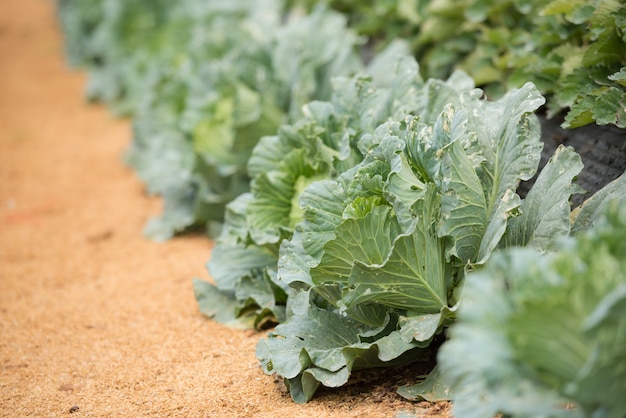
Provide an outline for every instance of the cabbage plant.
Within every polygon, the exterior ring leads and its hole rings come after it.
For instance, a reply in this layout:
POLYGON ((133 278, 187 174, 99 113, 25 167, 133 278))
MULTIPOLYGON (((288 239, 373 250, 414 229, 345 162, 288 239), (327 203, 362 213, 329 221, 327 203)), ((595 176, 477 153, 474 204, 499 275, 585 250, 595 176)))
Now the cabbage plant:
MULTIPOLYGON (((266 372, 279 374, 285 378, 294 400, 305 403, 320 385, 338 386, 346 383, 352 370, 426 358, 433 354, 427 348, 454 318, 459 298, 458 290, 467 272, 486 262, 492 253, 502 242, 510 221, 525 212, 529 225, 552 224, 551 218, 569 216, 568 198, 576 189, 568 185, 582 167, 579 158, 571 149, 561 148, 548 165, 546 172, 561 171, 567 185, 556 193, 546 193, 541 199, 547 207, 562 207, 567 210, 525 211, 524 204, 516 192, 520 180, 530 179, 536 172, 540 156, 539 126, 533 112, 545 102, 533 85, 529 84, 494 102, 485 101, 480 90, 467 90, 454 104, 443 93, 440 108, 429 106, 405 118, 380 124, 373 133, 361 136, 358 146, 364 157, 363 161, 334 179, 318 181, 305 188, 300 198, 304 221, 296 226, 292 238, 281 244, 277 276, 279 280, 301 291, 288 299, 287 320, 258 344, 257 353, 266 372)), ((444 86, 435 85, 430 97, 435 104, 444 86)), ((569 223, 564 231, 555 223, 549 237, 569 232, 569 223)), ((543 178, 535 186, 554 182, 555 178, 543 178)))
MULTIPOLYGON (((163 214, 149 222, 144 232, 153 239, 162 240, 193 226, 207 226, 211 236, 218 235, 224 217, 225 205, 241 194, 249 191, 250 181, 246 168, 252 150, 261 136, 274 134, 280 125, 299 117, 302 105, 311 100, 330 98, 332 76, 350 75, 361 69, 363 64, 357 52, 360 39, 348 29, 342 15, 321 8, 306 17, 293 12, 283 17, 280 2, 273 1, 249 2, 245 14, 210 9, 192 25, 194 29, 174 62, 151 71, 151 84, 135 118, 135 135, 127 159, 147 185, 149 191, 164 196, 163 214)), ((207 2, 216 6, 224 2, 207 2)))
POLYGON ((494 416, 499 413, 512 417, 622 417, 626 408, 626 261, 626 241, 626 208, 616 200, 604 210, 599 208, 593 228, 574 237, 559 241, 559 251, 543 254, 531 249, 510 249, 494 255, 484 270, 468 276, 456 324, 449 331, 450 340, 443 345, 439 353, 442 376, 451 384, 455 416, 464 418, 494 416))
POLYGON ((363 161, 364 155, 357 145, 363 134, 372 134, 378 125, 386 121, 402 119, 406 114, 418 112, 433 120, 447 103, 461 103, 463 93, 473 89, 473 83, 465 74, 457 73, 447 81, 435 80, 422 81, 416 60, 401 54, 407 47, 401 43, 392 45, 367 66, 366 72, 354 77, 338 77, 334 79, 334 94, 329 102, 315 101, 302 108, 304 116, 292 124, 282 126, 276 135, 262 138, 252 153, 247 169, 252 179, 251 192, 241 196, 228 206, 223 233, 216 242, 208 268, 217 285, 196 281, 195 285, 200 304, 206 314, 231 323, 239 318, 240 323, 254 323, 258 327, 285 319, 285 302, 290 289, 285 282, 277 279, 279 249, 282 243, 293 236, 294 229, 304 218, 299 202, 300 196, 307 186, 317 180, 334 178, 363 161), (216 300, 229 301, 230 308, 222 307, 216 300))
MULTIPOLYGON (((570 147, 559 147, 537 178, 524 200, 516 192, 521 181, 535 177, 542 149, 536 111, 545 101, 532 83, 489 102, 466 75, 457 71, 448 81, 434 80, 422 81, 415 60, 403 56, 392 64, 392 84, 370 78, 337 79, 335 94, 330 102, 312 102, 304 108, 305 117, 259 142, 249 162, 253 190, 230 204, 226 226, 208 264, 217 284, 195 281, 196 294, 203 312, 224 323, 263 326, 268 322, 281 322, 257 347, 257 355, 266 373, 282 376, 295 402, 308 402, 321 384, 333 388, 347 383, 353 370, 432 360, 444 330, 455 321, 467 275, 486 266, 493 252, 502 248, 528 246, 539 252, 555 251, 560 238, 587 228, 608 198, 623 194, 623 177, 613 182, 573 213, 569 201, 572 195, 583 191, 572 182, 583 168, 580 158, 570 147)), ((411 389, 423 392, 427 385, 411 389)))
MULTIPOLYGON (((459 286, 468 271, 482 265, 498 246, 535 244, 549 248, 557 235, 570 233, 568 197, 579 190, 570 183, 582 168, 579 157, 569 148, 560 148, 537 180, 534 190, 523 202, 515 192, 520 181, 529 179, 535 174, 540 156, 539 127, 533 113, 544 99, 530 83, 495 102, 486 102, 467 77, 459 73, 450 81, 418 82, 412 92, 414 116, 392 118, 351 141, 362 161, 342 171, 322 171, 328 178, 313 182, 300 189, 306 175, 278 169, 277 161, 264 165, 253 158, 250 162, 268 170, 256 185, 267 185, 241 200, 235 218, 240 229, 231 236, 237 245, 222 247, 238 251, 238 258, 215 251, 212 273, 235 273, 219 285, 242 303, 271 310, 289 295, 284 313, 276 316, 285 321, 258 344, 258 355, 266 372, 283 375, 296 402, 307 402, 320 384, 338 386, 346 383, 353 369, 389 365, 431 355, 427 347, 455 316, 459 286), (244 254, 252 255, 256 251, 264 251, 263 264, 243 265, 244 254), (291 180, 282 198, 268 180, 281 181, 291 180), (267 248, 280 242, 277 270, 274 264, 275 251, 267 248), (255 217, 265 220, 280 219, 275 223, 258 223, 255 217), (272 202, 286 202, 281 211, 272 202), (264 231, 259 225, 273 225, 264 231), (262 198, 265 192, 273 198, 262 198)), ((304 162, 302 147, 283 147, 281 152, 267 152, 263 157, 289 161, 290 149, 304 162)), ((196 286, 201 302, 211 301, 206 285, 196 286)), ((324 152, 314 152, 307 157, 323 158, 324 152)), ((417 69, 404 59, 403 68, 417 69)), ((265 144, 280 144, 275 138, 265 144)), ((308 178, 316 177, 312 169, 308 178)))

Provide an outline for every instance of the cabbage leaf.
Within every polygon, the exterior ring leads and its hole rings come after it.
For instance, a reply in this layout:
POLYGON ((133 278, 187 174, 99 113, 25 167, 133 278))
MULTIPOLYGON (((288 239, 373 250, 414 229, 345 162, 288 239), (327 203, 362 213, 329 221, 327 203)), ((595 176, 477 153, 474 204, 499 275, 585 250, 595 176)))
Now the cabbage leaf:
POLYGON ((617 201, 607 203, 591 229, 559 243, 557 252, 542 254, 531 248, 506 250, 494 255, 484 270, 469 275, 466 280, 463 303, 459 310, 456 324, 449 331, 450 340, 442 346, 438 356, 442 374, 452 387, 455 416, 476 417, 494 416, 499 413, 514 417, 584 417, 621 417, 626 409, 624 396, 626 377, 626 268, 625 258, 626 209, 617 201))

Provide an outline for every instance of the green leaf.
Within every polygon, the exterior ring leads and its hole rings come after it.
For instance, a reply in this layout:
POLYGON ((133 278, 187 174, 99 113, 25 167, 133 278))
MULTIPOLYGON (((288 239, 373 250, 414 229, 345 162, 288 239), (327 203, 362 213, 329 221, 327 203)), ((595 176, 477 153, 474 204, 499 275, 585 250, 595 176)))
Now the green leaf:
POLYGON ((485 159, 478 172, 485 191, 486 204, 485 211, 488 221, 477 256, 477 263, 484 263, 498 244, 506 228, 507 220, 520 205, 520 199, 515 192, 520 180, 528 180, 534 175, 538 167, 542 145, 539 139, 540 133, 538 123, 532 114, 545 100, 530 82, 517 90, 513 90, 496 102, 481 102, 477 109, 470 110, 468 129, 476 133, 476 138, 485 159))
POLYGON ((256 122, 261 117, 262 109, 261 98, 259 93, 242 83, 237 83, 235 86, 233 113, 233 118, 237 126, 244 126, 256 122))
POLYGON ((603 89, 601 93, 597 93, 596 96, 593 109, 592 109, 595 122, 600 125, 613 124, 626 129, 626 90, 614 87, 611 87, 607 89, 603 89))
POLYGON ((449 385, 446 384, 439 367, 435 366, 434 370, 429 373, 423 381, 417 384, 408 386, 400 386, 397 391, 399 395, 408 400, 413 401, 419 401, 424 400, 430 402, 438 402, 451 400, 451 391, 449 385))
POLYGON ((247 209, 247 217, 251 238, 259 245, 279 242, 281 228, 290 228, 294 226, 290 217, 294 210, 293 205, 293 198, 298 180, 303 177, 311 177, 315 171, 310 165, 306 149, 296 149, 286 154, 277 169, 261 173, 253 179, 251 186, 254 197, 250 202, 247 209))
POLYGON ((427 346, 431 341, 434 335, 440 331, 445 318, 444 312, 447 307, 443 307, 439 313, 431 314, 413 314, 407 317, 400 317, 399 322, 401 336, 405 342, 416 342, 422 346, 427 346))
MULTIPOLYGON (((261 274, 260 272, 252 276, 246 276, 241 279, 236 289, 235 296, 240 301, 244 301, 248 305, 253 304, 261 308, 267 308, 271 310, 276 307, 276 298, 274 292, 274 288, 268 273, 263 272, 265 277, 262 279, 257 275, 261 274)), ((245 307, 240 307, 239 312, 245 310, 245 307)), ((283 320, 285 318, 281 316, 283 320)))
POLYGON ((624 254, 626 247, 623 237, 626 232, 626 209, 615 200, 598 216, 596 224, 589 230, 561 241, 557 252, 545 255, 531 249, 511 249, 494 254, 485 269, 467 276, 462 305, 457 316, 458 321, 449 331, 450 340, 442 346, 438 357, 443 375, 453 388, 454 414, 472 417, 493 416, 499 413, 515 416, 556 416, 571 417, 594 416, 617 417, 623 413, 626 404, 622 396, 626 362, 623 348, 626 343, 626 321, 622 314, 626 306, 623 296, 626 282, 624 254))
POLYGON ((322 247, 331 239, 335 236, 334 229, 341 223, 343 219, 342 215, 344 210, 345 191, 341 184, 331 180, 322 180, 312 184, 302 192, 300 199, 300 204, 304 211, 304 220, 300 226, 300 230, 303 237, 303 245, 309 255, 315 258, 321 257, 322 247))
POLYGON ((570 207, 569 200, 572 194, 583 190, 571 183, 584 167, 579 155, 571 148, 567 148, 560 145, 539 175, 520 207, 520 215, 509 220, 509 224, 501 245, 505 247, 533 245, 543 251, 552 250, 559 238, 568 235, 570 231, 570 207))
POLYGON ((178 187, 189 182, 193 172, 195 156, 192 148, 181 133, 161 126, 157 133, 153 131, 153 127, 146 127, 146 121, 136 120, 134 124, 135 136, 130 148, 125 155, 125 162, 133 167, 139 177, 145 184, 149 193, 165 193, 168 189, 178 187))
POLYGON ((252 179, 263 172, 268 172, 275 169, 280 163, 285 155, 292 150, 293 147, 281 140, 280 136, 275 135, 260 138, 251 155, 248 161, 248 173, 252 179))
POLYGON ((583 97, 572 105, 561 126, 564 128, 576 128, 590 124, 594 122, 593 107, 595 103, 595 97, 588 95, 583 97))
POLYGON ((226 97, 216 103, 214 107, 195 127, 193 133, 193 139, 194 149, 198 154, 202 155, 211 160, 218 161, 223 158, 231 159, 230 151, 235 140, 234 133, 234 121, 233 117, 234 105, 234 99, 226 97))
POLYGON ((299 313, 290 317, 289 321, 276 327, 275 331, 268 335, 268 339, 259 341, 257 348, 257 355, 266 373, 276 373, 285 378, 293 400, 300 404, 309 401, 320 384, 330 387, 341 386, 347 382, 351 370, 379 366, 385 362, 400 358, 405 353, 409 353, 416 349, 416 345, 404 343, 400 338, 384 337, 375 342, 365 342, 365 335, 381 331, 380 327, 371 327, 354 321, 338 313, 319 308, 312 304, 299 313))
POLYGON ((572 221, 571 234, 577 234, 590 228, 609 203, 613 200, 623 201, 626 200, 626 172, 605 186, 588 199, 579 207, 574 210, 571 215, 572 221))
POLYGON ((183 231, 187 228, 195 223, 195 202, 197 193, 192 184, 187 187, 179 187, 175 186, 167 189, 163 192, 164 206, 162 214, 149 220, 145 226, 143 232, 145 236, 156 241, 164 241, 170 238, 179 232, 183 231))
POLYGON ((198 279, 194 279, 193 284, 195 296, 200 310, 203 314, 215 320, 220 323, 227 325, 234 328, 247 328, 251 327, 254 318, 237 318, 235 314, 236 308, 240 305, 233 295, 229 295, 219 289, 215 286, 207 282, 198 279))
POLYGON ((278 276, 279 280, 287 285, 294 286, 303 284, 313 286, 310 274, 310 269, 319 263, 315 258, 308 254, 305 250, 302 241, 302 234, 296 232, 293 236, 291 240, 283 240, 280 246, 279 257, 277 265, 278 267, 278 276))
MULTIPOLYGON (((447 126, 452 125, 452 131, 449 135, 451 143, 444 155, 442 163, 442 170, 447 190, 442 198, 442 214, 444 221, 440 226, 438 232, 440 236, 449 236, 453 238, 453 244, 449 247, 447 255, 456 257, 463 263, 476 260, 487 223, 486 201, 483 186, 469 157, 463 148, 461 142, 467 134, 465 123, 455 123, 448 121, 447 126)), ((459 119, 465 119, 463 113, 459 119)))
MULTIPOLYGON (((395 157, 391 164, 391 170, 388 180, 384 190, 394 198, 393 202, 395 207, 396 213, 399 213, 399 216, 403 216, 404 211, 408 211, 417 201, 424 198, 426 186, 422 180, 416 175, 411 166, 406 155, 403 153, 395 157), (404 210, 399 209, 400 204, 404 210)), ((405 223, 410 222, 410 214, 405 215, 409 219, 405 219, 400 222, 405 223)))
POLYGON ((582 417, 575 411, 566 411, 563 407, 568 401, 540 385, 535 387, 526 379, 521 378, 516 360, 507 339, 506 322, 514 309, 509 302, 496 296, 506 290, 508 273, 525 270, 541 271, 532 257, 536 254, 534 250, 518 250, 507 254, 496 253, 487 264, 488 273, 471 274, 467 279, 463 297, 463 304, 459 310, 457 322, 449 331, 449 339, 441 348, 438 355, 438 360, 445 383, 451 386, 454 412, 455 416, 474 417, 495 416, 500 412, 515 412, 521 416, 569 416, 582 417), (495 279, 491 280, 484 279, 487 274, 495 279))
POLYGON ((349 307, 370 301, 394 308, 410 310, 417 313, 436 313, 447 304, 447 292, 446 285, 449 281, 449 272, 446 266, 444 254, 444 242, 438 238, 433 226, 433 221, 436 217, 437 199, 431 186, 424 200, 416 203, 414 210, 418 216, 414 229, 400 235, 393 242, 392 250, 383 263, 368 263, 364 260, 356 258, 348 280, 349 288, 344 291, 344 303, 349 307))
POLYGON ((617 72, 608 77, 610 80, 615 81, 623 87, 626 87, 626 67, 622 67, 619 72, 617 72))
POLYGON ((389 216, 391 208, 387 206, 375 206, 364 217, 356 219, 347 219, 335 229, 336 237, 324 246, 324 253, 318 267, 311 270, 311 276, 314 283, 321 284, 330 281, 348 282, 352 268, 357 261, 367 264, 382 264, 387 258, 390 252, 393 241, 399 232, 399 226, 393 217, 389 216))
POLYGON ((571 22, 577 24, 581 24, 589 20, 595 10, 595 6, 587 4, 584 0, 553 0, 541 10, 541 14, 545 16, 560 14, 566 15, 567 19, 571 22))
POLYGON ((320 7, 305 17, 292 12, 284 26, 276 28, 275 43, 270 51, 274 72, 272 76, 286 89, 282 92, 289 100, 289 113, 292 117, 300 114, 301 107, 313 98, 325 100, 330 98, 331 91, 330 78, 336 75, 350 75, 360 70, 362 66, 355 47, 358 41, 356 34, 347 28, 345 16, 320 7), (313 32, 317 36, 309 36, 313 32))
POLYGON ((277 255, 265 248, 261 247, 246 247, 243 243, 218 242, 213 249, 211 254, 211 258, 207 265, 211 276, 221 290, 228 291, 234 290, 242 277, 249 276, 251 271, 255 270, 259 271, 265 268, 276 266, 277 255))
POLYGON ((564 14, 572 12, 575 8, 579 6, 580 2, 581 1, 579 1, 552 0, 541 10, 541 14, 544 15, 560 14, 564 14))
POLYGON ((625 316, 624 315, 626 306, 626 284, 620 286, 612 292, 604 297, 593 312, 586 319, 583 325, 585 330, 592 330, 617 320, 618 321, 625 316))

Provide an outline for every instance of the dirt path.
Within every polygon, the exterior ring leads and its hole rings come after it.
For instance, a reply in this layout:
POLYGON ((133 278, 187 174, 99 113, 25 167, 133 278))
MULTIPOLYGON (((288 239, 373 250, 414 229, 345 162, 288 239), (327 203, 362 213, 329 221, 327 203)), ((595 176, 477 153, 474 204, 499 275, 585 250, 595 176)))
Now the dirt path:
POLYGON ((210 242, 202 237, 185 237, 161 245, 144 240, 140 234, 146 218, 159 212, 159 202, 144 195, 141 183, 119 161, 130 140, 129 122, 113 119, 103 107, 86 105, 82 98, 84 75, 66 68, 51 0, 3 0, 0 4, 0 411, 2 417, 74 417, 207 416, 363 417, 394 416, 397 411, 438 414, 439 408, 405 402, 393 393, 374 386, 366 389, 349 389, 322 394, 305 406, 295 405, 259 367, 254 352, 258 334, 225 328, 199 315, 191 288, 191 277, 207 278, 204 265, 210 254, 210 242))

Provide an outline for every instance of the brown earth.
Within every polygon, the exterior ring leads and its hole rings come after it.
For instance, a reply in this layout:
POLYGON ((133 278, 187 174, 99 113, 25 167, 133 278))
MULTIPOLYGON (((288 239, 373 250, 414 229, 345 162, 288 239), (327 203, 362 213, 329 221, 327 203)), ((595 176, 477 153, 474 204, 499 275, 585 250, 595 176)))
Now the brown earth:
POLYGON ((147 218, 160 212, 159 200, 145 196, 142 185, 120 160, 131 139, 129 122, 112 118, 103 107, 86 105, 82 97, 85 75, 66 68, 52 0, 1 0, 0 5, 0 412, 2 417, 175 417, 258 417, 394 417, 400 410, 418 415, 448 416, 448 404, 433 405, 407 402, 396 395, 391 385, 384 383, 355 386, 322 393, 307 405, 295 405, 271 376, 264 375, 254 355, 257 333, 226 328, 203 317, 197 310, 191 284, 192 277, 207 278, 204 267, 212 245, 205 237, 183 237, 160 245, 143 239, 141 231, 147 218))

